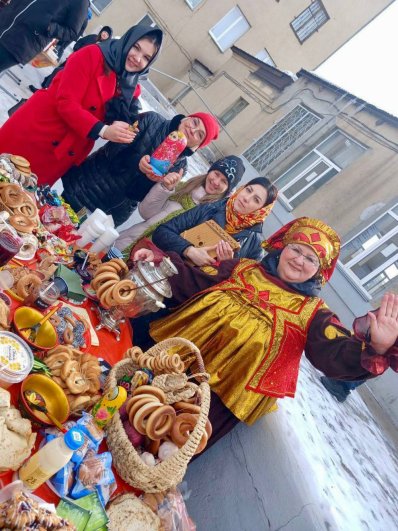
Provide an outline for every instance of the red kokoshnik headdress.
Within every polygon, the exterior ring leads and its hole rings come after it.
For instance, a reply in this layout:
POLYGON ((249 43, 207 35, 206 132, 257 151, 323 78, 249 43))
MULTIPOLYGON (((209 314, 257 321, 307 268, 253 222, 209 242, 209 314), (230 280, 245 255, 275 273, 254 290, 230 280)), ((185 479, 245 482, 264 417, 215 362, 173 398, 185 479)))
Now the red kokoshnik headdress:
POLYGON ((267 250, 279 250, 291 243, 295 243, 309 246, 317 254, 320 264, 320 274, 322 278, 322 283, 327 282, 331 277, 335 268, 340 252, 340 239, 337 233, 329 226, 320 220, 306 217, 302 217, 294 220, 285 225, 264 242, 262 243, 262 247, 267 250))

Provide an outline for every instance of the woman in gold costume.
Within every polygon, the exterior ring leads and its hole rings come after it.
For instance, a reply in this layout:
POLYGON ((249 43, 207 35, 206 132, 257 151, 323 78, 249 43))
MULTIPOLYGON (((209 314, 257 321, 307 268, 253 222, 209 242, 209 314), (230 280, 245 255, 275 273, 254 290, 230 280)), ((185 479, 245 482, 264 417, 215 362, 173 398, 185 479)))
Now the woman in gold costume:
POLYGON ((173 303, 180 304, 171 314, 151 323, 150 334, 156 342, 174 336, 184 337, 195 343, 201 350, 212 388, 212 402, 210 416, 214 431, 208 445, 215 442, 240 421, 251 424, 271 410, 278 398, 294 397, 301 358, 303 351, 311 363, 329 377, 350 381, 367 379, 382 373, 389 365, 398 372, 398 295, 385 294, 379 312, 367 314, 370 336, 366 338, 357 337, 344 327, 336 315, 331 312, 319 295, 321 286, 330 279, 339 256, 340 240, 335 231, 320 220, 308 218, 299 218, 284 226, 263 244, 268 253, 261 263, 248 259, 222 261, 215 276, 187 264, 175 253, 169 253, 179 272, 172 281, 173 303))

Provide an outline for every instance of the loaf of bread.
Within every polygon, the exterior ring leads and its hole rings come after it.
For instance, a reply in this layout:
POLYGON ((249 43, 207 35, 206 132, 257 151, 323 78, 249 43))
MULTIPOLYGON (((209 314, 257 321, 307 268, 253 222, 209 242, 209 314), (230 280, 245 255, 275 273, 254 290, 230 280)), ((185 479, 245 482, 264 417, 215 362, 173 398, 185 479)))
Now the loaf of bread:
POLYGON ((109 518, 108 527, 108 531, 160 531, 161 527, 161 522, 159 517, 143 502, 133 494, 124 494, 114 499, 108 507, 107 512, 109 518))

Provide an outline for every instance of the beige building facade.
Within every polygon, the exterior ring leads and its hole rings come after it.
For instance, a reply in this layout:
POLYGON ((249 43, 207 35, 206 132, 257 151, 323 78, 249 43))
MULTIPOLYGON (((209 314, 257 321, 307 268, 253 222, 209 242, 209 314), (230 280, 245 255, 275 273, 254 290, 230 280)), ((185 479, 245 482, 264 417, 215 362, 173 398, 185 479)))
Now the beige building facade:
POLYGON ((245 150, 243 155, 252 173, 266 175, 279 187, 279 200, 283 207, 295 217, 306 215, 323 219, 336 229, 341 236, 343 245, 340 260, 353 281, 371 303, 376 305, 385 289, 398 289, 398 190, 396 174, 398 162, 398 119, 305 70, 298 72, 298 80, 288 86, 272 104, 273 113, 268 116, 270 127, 245 150))
POLYGON ((155 66, 162 74, 152 71, 150 79, 181 112, 190 112, 207 109, 217 115, 224 129, 216 145, 216 153, 232 154, 244 150, 264 128, 262 124, 267 121, 267 107, 273 97, 272 91, 281 88, 278 84, 272 88, 262 83, 264 68, 269 65, 277 67, 278 71, 296 72, 301 68, 313 70, 386 8, 394 0, 374 0, 367 2, 360 0, 293 0, 246 0, 239 2, 234 0, 92 0, 94 15, 87 30, 97 30, 103 25, 111 25, 116 35, 120 35, 131 26, 143 20, 157 25, 165 31, 165 38, 162 53, 155 66))

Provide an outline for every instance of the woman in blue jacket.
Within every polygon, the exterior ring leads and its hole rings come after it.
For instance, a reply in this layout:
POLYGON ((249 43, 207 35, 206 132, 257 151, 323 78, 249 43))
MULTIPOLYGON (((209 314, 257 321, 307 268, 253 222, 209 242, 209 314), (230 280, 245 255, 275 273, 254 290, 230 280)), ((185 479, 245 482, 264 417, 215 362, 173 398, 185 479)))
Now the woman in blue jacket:
POLYGON ((277 196, 277 189, 266 177, 257 177, 243 186, 229 198, 214 203, 200 205, 174 218, 156 229, 153 235, 153 242, 164 251, 174 251, 187 258, 197 266, 211 265, 218 261, 234 258, 250 258, 256 260, 260 260, 264 254, 260 244, 263 240, 262 229, 263 222, 272 209, 277 196), (240 249, 234 253, 230 245, 223 241, 213 248, 206 247, 196 248, 191 243, 180 236, 181 233, 209 220, 213 220, 235 239, 240 243, 240 249), (209 250, 216 250, 217 260, 209 256, 209 250))

